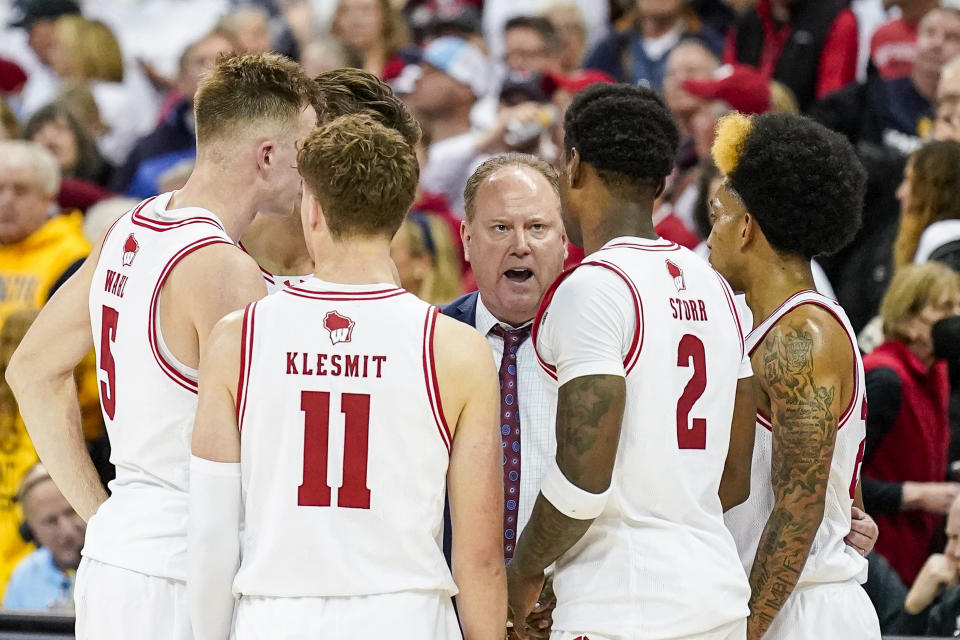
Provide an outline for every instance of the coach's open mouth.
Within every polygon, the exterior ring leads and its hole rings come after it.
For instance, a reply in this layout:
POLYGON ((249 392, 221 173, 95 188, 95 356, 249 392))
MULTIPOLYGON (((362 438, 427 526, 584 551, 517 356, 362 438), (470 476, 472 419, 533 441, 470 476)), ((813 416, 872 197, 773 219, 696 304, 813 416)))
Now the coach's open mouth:
POLYGON ((509 269, 504 272, 504 276, 511 281, 517 283, 523 283, 533 277, 533 270, 520 268, 518 269, 509 269))

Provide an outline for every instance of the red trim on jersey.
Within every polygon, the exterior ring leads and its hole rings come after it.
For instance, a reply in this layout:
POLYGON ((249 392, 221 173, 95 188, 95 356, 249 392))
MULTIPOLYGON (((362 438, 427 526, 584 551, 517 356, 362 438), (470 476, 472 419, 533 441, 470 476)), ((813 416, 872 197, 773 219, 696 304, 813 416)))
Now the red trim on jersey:
POLYGON ((198 249, 215 244, 233 244, 219 236, 209 236, 198 240, 184 247, 167 262, 159 277, 150 303, 148 323, 148 338, 152 352, 159 367, 168 377, 186 390, 197 393, 197 382, 191 379, 179 371, 164 358, 159 348, 157 325, 157 314, 160 295, 162 288, 173 269, 183 258, 198 249))
POLYGON ((556 367, 546 362, 537 349, 539 328, 556 291, 562 282, 581 266, 588 265, 599 266, 612 271, 624 280, 632 294, 637 322, 637 329, 623 362, 626 374, 630 374, 638 359, 642 349, 643 337, 643 311, 641 298, 631 279, 617 267, 611 263, 604 261, 587 261, 574 266, 564 271, 550 286, 542 299, 532 325, 531 337, 538 362, 543 370, 554 380, 558 379, 556 367))
POLYGON ((251 302, 245 307, 242 326, 241 341, 241 355, 236 398, 236 412, 238 423, 238 430, 242 432, 243 421, 248 393, 248 388, 252 367, 252 355, 254 336, 255 310, 256 302, 251 302))
POLYGON ((606 246, 605 249, 618 248, 627 248, 636 250, 660 252, 673 251, 679 250, 681 247, 677 244, 672 242, 668 245, 655 245, 653 246, 627 242, 623 242, 606 246))
POLYGON ((183 220, 165 221, 154 219, 140 213, 146 204, 154 200, 156 195, 143 202, 140 207, 133 212, 131 219, 134 224, 143 227, 159 232, 180 228, 192 224, 209 224, 217 228, 222 231, 225 231, 221 223, 217 220, 211 217, 205 216, 194 216, 183 220))
POLYGON ((756 422, 762 426, 767 430, 772 432, 772 420, 763 412, 758 410, 756 414, 756 422))
POLYGON ((741 347, 741 356, 745 356, 745 345, 744 334, 742 329, 742 325, 737 312, 732 291, 729 286, 729 285, 719 273, 715 271, 715 274, 720 282, 725 295, 727 299, 729 309, 736 323, 741 347))
POLYGON ((428 400, 441 438, 449 454, 452 448, 452 437, 443 412, 435 364, 434 343, 434 331, 439 308, 431 307, 427 312, 425 319, 423 350, 422 348, 423 368, 428 400))
POLYGON ((352 302, 366 300, 381 300, 403 295, 409 293, 403 289, 396 289, 380 292, 365 293, 362 295, 355 295, 352 297, 344 297, 344 294, 331 292, 320 294, 300 289, 291 284, 281 292, 299 297, 309 299, 331 301, 347 301, 352 302))
MULTIPOLYGON (((851 347, 854 361, 854 388, 848 406, 839 418, 837 428, 838 432, 845 425, 854 411, 859 393, 859 377, 856 365, 856 361, 859 351, 857 346, 852 339, 842 320, 836 311, 822 301, 816 300, 806 300, 795 305, 782 313, 780 317, 765 330, 751 351, 751 355, 756 348, 779 321, 785 315, 804 305, 813 305, 821 308, 828 312, 840 325, 851 347)), ((809 293, 810 289, 795 294, 776 309, 769 317, 774 317, 790 300, 803 293, 809 293)))
POLYGON ((372 298, 389 297, 407 292, 403 288, 395 287, 372 291, 348 291, 326 290, 316 291, 299 287, 295 285, 290 285, 287 292, 300 294, 321 299, 328 299, 329 296, 342 296, 349 300, 372 298))
POLYGON ((620 277, 627 285, 633 297, 634 308, 636 321, 636 330, 632 341, 623 362, 626 375, 630 374, 639 358, 642 348, 644 336, 643 323, 643 307, 641 298, 636 287, 628 275, 617 266, 607 261, 591 261, 580 264, 600 266, 609 269, 620 277))

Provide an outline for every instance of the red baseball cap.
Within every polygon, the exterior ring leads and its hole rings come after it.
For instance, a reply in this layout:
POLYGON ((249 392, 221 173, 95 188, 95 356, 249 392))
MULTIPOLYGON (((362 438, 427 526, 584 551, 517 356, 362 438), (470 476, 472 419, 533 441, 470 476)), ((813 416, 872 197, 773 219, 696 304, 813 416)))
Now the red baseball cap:
POLYGON ((28 77, 22 68, 11 60, 0 58, 0 92, 9 94, 14 93, 19 93, 27 81, 28 77))
POLYGON ((589 69, 574 72, 568 75, 549 73, 544 74, 541 84, 541 88, 547 96, 552 96, 556 90, 563 89, 569 93, 574 94, 591 85, 599 83, 612 83, 616 82, 611 76, 601 71, 589 69))
POLYGON ((715 72, 711 80, 684 80, 683 87, 688 93, 701 98, 712 100, 722 100, 738 111, 747 114, 759 114, 771 111, 772 101, 769 80, 755 68, 744 65, 724 65, 715 72))

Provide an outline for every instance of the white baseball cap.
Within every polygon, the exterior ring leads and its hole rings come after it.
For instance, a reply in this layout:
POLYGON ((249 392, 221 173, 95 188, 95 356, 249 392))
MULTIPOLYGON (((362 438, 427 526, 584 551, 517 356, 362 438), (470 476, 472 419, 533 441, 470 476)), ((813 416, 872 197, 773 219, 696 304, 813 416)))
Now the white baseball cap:
POLYGON ((490 81, 491 69, 488 61, 481 51, 463 39, 450 36, 444 36, 432 41, 423 51, 422 62, 431 65, 457 81, 469 86, 477 98, 483 97, 490 89, 490 81))

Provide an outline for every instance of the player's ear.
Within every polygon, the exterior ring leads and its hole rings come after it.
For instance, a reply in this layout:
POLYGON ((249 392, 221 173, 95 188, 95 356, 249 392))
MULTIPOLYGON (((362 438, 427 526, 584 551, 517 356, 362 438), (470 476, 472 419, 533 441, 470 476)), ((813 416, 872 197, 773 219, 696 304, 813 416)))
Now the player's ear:
POLYGON ((315 231, 319 229, 321 225, 325 226, 325 222, 321 206, 316 197, 311 194, 309 194, 308 224, 311 231, 315 231))
POLYGON ((744 212, 741 225, 741 247, 747 247, 754 239, 759 230, 756 225, 756 219, 747 212, 744 212))
POLYGON ((568 154, 565 174, 567 177, 569 188, 579 188, 583 180, 583 169, 577 148, 572 148, 568 154))
POLYGON ((262 172, 270 170, 276 162, 275 153, 275 145, 273 141, 269 139, 262 139, 257 148, 257 153, 256 157, 258 165, 258 169, 262 172))
POLYGON ((653 199, 657 199, 661 197, 665 191, 666 187, 666 178, 663 178, 660 182, 658 186, 655 194, 653 199))

